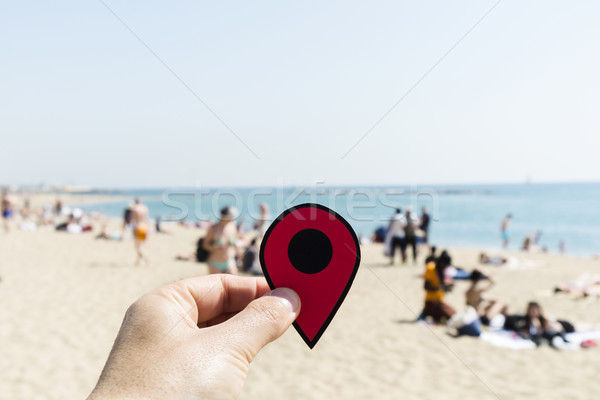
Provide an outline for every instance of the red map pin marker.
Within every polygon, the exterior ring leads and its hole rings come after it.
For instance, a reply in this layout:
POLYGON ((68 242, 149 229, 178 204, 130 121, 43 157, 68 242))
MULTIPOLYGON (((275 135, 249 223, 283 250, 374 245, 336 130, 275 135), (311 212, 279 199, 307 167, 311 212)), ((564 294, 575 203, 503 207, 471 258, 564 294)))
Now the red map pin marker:
POLYGON ((360 249, 357 237, 348 222, 332 210, 319 204, 306 203, 291 208, 282 213, 272 224, 264 235, 260 250, 260 262, 266 279, 272 290, 278 287, 287 287, 296 291, 301 299, 301 311, 293 325, 309 347, 313 348, 328 326, 348 293, 360 265, 360 249))

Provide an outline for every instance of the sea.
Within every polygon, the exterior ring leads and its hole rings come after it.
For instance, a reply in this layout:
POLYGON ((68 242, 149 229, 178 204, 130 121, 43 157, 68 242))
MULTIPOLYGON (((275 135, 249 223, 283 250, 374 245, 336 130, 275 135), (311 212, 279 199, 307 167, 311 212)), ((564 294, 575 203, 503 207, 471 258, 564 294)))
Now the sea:
POLYGON ((429 242, 440 247, 466 247, 492 251, 501 249, 500 225, 506 215, 511 214, 509 250, 519 250, 527 236, 539 233, 539 245, 551 252, 559 252, 562 246, 567 254, 589 257, 600 253, 600 183, 525 183, 519 184, 468 185, 354 186, 338 186, 227 188, 181 188, 94 190, 96 194, 115 196, 115 201, 79 206, 86 211, 96 211, 112 217, 120 217, 133 198, 138 197, 149 207, 151 216, 162 221, 181 221, 196 222, 216 220, 222 207, 233 206, 239 210, 238 223, 246 230, 259 216, 259 203, 267 203, 273 219, 287 208, 304 203, 319 203, 334 210, 347 220, 361 238, 368 239, 378 227, 387 225, 396 208, 411 208, 420 215, 422 207, 426 207, 431 217, 429 242))

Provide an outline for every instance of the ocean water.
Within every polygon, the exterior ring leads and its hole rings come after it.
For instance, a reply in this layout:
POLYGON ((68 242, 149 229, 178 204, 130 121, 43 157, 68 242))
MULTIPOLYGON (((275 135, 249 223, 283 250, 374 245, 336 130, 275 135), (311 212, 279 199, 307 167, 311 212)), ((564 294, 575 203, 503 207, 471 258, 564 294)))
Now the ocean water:
MULTIPOLYGON (((600 253, 600 183, 478 185, 354 187, 325 187, 321 186, 274 188, 158 189, 146 190, 96 190, 97 193, 121 196, 140 197, 149 208, 152 218, 160 216, 162 220, 185 220, 190 221, 213 220, 217 218, 220 208, 226 205, 235 205, 240 211, 239 221, 249 227, 257 216, 260 202, 268 203, 272 219, 291 206, 309 202, 315 202, 328 206, 347 219, 359 236, 369 237, 378 226, 386 226, 396 207, 404 209, 408 206, 419 213, 422 206, 427 207, 431 215, 430 242, 441 247, 474 247, 493 249, 501 247, 500 224, 508 212, 513 215, 510 227, 511 241, 508 249, 518 250, 527 235, 541 231, 540 245, 548 248, 549 252, 557 252, 561 241, 565 243, 566 253, 588 257, 600 253)), ((105 203, 81 206, 87 211, 99 211, 109 216, 120 217, 129 201, 105 203)))

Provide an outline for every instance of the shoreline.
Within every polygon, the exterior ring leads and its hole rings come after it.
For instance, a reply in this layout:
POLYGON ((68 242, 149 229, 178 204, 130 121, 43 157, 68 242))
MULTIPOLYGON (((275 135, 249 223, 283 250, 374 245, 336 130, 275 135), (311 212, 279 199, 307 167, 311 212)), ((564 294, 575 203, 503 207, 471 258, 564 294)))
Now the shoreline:
MULTIPOLYGON (((19 195, 15 204, 19 207, 23 206, 25 199, 28 198, 30 202, 31 208, 41 209, 44 207, 53 207, 57 200, 60 199, 63 205, 72 208, 93 205, 95 209, 94 211, 99 213, 108 220, 120 220, 120 215, 116 215, 104 214, 102 206, 123 202, 127 202, 132 200, 131 196, 91 194, 87 193, 49 192, 45 193, 33 193, 25 195, 19 195)), ((496 254, 506 252, 511 252, 518 253, 522 255, 547 254, 561 255, 577 257, 584 259, 595 259, 600 258, 600 252, 594 250, 569 252, 568 249, 563 253, 558 251, 540 252, 527 252, 514 248, 504 249, 497 245, 480 245, 475 244, 455 245, 450 244, 444 245, 439 243, 429 243, 437 246, 440 250, 447 247, 466 250, 478 248, 483 252, 490 252, 496 254)), ((160 197, 150 196, 139 196, 145 201, 152 200, 156 200, 160 201, 160 197)), ((170 220, 163 218, 163 224, 177 223, 179 220, 170 220)), ((194 219, 186 219, 188 222, 194 219)))

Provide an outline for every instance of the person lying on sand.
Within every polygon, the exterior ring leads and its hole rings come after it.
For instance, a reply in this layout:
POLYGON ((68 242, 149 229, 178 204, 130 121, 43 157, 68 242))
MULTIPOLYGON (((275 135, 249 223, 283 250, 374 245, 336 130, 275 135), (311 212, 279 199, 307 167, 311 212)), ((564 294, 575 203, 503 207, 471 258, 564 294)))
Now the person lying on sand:
POLYGON ((568 293, 578 297, 600 297, 600 274, 583 274, 574 280, 560 283, 555 286, 554 291, 556 293, 568 293))
POLYGON ((96 239, 111 240, 120 241, 122 238, 120 234, 118 233, 110 233, 108 229, 108 225, 106 221, 103 221, 102 224, 101 228, 101 232, 95 237, 96 239))
POLYGON ((492 256, 482 251, 479 256, 479 264, 489 265, 502 266, 506 267, 510 269, 519 269, 532 268, 539 267, 544 265, 544 263, 536 260, 521 259, 516 257, 508 257, 492 256))
POLYGON ((496 265, 504 265, 508 260, 507 258, 496 256, 491 256, 484 252, 481 252, 479 256, 479 263, 481 264, 496 265))
MULTIPOLYGON (((507 317, 504 325, 504 329, 513 331, 523 338, 529 339, 539 346, 545 341, 551 346, 560 349, 570 349, 573 347, 566 338, 566 334, 594 329, 594 326, 590 324, 574 324, 567 321, 550 318, 545 316, 539 303, 533 301, 528 303, 527 310, 525 315, 514 315, 507 317)), ((594 341, 586 341, 581 344, 582 348, 596 345, 594 341)))

